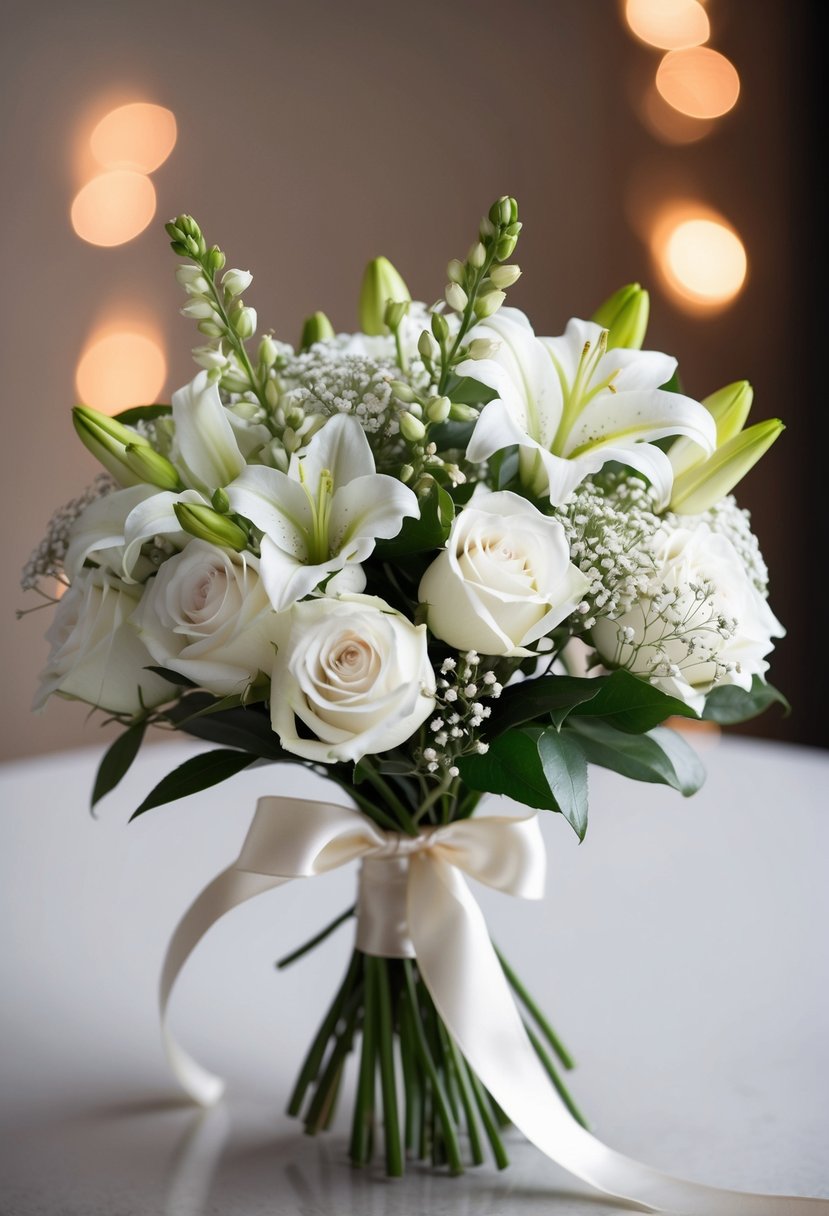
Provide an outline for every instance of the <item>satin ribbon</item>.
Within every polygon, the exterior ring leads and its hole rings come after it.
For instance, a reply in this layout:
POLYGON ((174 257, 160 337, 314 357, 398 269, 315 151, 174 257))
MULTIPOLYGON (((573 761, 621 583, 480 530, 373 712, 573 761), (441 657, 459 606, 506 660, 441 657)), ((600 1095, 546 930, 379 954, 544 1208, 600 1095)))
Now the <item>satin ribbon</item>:
POLYGON ((250 898, 291 881, 326 873, 359 858, 363 863, 358 904, 357 948, 382 957, 415 957, 421 975, 450 1034, 485 1087, 525 1137, 565 1170, 608 1195, 676 1216, 794 1216, 802 1212, 829 1214, 829 1201, 731 1192, 680 1180, 654 1170, 607 1147, 574 1120, 551 1083, 530 1042, 488 934, 483 915, 464 880, 465 873, 498 890, 530 899, 542 898, 546 857, 537 818, 481 817, 426 830, 416 838, 382 831, 360 812, 333 804, 279 797, 261 798, 239 859, 206 887, 182 918, 170 942, 161 977, 160 998, 163 1037, 170 1064, 182 1087, 199 1103, 210 1106, 221 1098, 224 1084, 180 1048, 167 1027, 167 1008, 173 985, 194 947, 219 918, 250 898))

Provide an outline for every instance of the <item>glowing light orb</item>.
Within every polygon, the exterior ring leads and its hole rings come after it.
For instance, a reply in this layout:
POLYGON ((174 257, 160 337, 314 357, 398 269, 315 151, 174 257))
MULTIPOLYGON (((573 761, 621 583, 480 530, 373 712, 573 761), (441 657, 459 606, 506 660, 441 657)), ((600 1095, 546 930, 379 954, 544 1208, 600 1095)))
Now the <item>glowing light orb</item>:
POLYGON ((119 168, 131 169, 145 174, 154 171, 167 159, 175 146, 177 135, 176 119, 172 111, 156 104, 137 102, 114 108, 97 123, 90 137, 90 146, 93 154, 100 164, 110 169, 119 168))
POLYGON ((138 236, 150 223, 156 211, 156 195, 151 180, 137 171, 120 169, 105 172, 92 178, 76 195, 71 207, 71 223, 77 235, 91 244, 110 247, 122 244, 138 236))
POLYGON ((80 402, 110 415, 135 405, 157 402, 165 381, 167 372, 165 355, 158 341, 146 333, 125 329, 93 336, 80 358, 76 372, 76 386, 80 402))
POLYGON ((740 92, 740 80, 736 68, 725 56, 707 47, 695 47, 685 50, 671 51, 663 57, 656 74, 656 87, 666 102, 681 113, 697 119, 714 119, 722 116, 732 109, 736 103, 740 92))

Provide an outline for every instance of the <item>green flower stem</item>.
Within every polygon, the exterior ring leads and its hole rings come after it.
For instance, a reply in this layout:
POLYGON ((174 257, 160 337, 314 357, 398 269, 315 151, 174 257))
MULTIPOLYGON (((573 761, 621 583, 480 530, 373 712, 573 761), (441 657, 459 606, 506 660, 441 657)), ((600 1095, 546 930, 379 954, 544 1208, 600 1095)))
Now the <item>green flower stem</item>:
POLYGON ((206 262, 201 260, 200 265, 208 282, 215 306, 226 332, 227 337, 242 365, 247 376, 251 388, 269 417, 271 412, 264 390, 260 385, 252 367, 244 342, 235 332, 225 308, 221 292, 217 289, 214 276, 206 262))
POLYGON ((357 905, 353 905, 338 916, 318 933, 304 944, 278 961, 275 965, 277 969, 281 970, 293 963, 320 944, 338 928, 341 924, 354 915, 357 905))
POLYGON ((401 991, 398 1011, 400 1052, 404 1083, 405 1105, 405 1147, 407 1151, 414 1153, 417 1145, 421 1122, 424 1095, 422 1076, 414 1048, 414 1033, 411 1024, 406 993, 401 991))
POLYGON ((418 828, 410 813, 389 784, 365 761, 361 763, 360 770, 374 787, 397 817, 398 821, 394 826, 398 830, 402 827, 410 836, 418 836, 418 828))
POLYGON ((491 1147, 497 1168, 504 1169, 509 1165, 509 1158, 500 1135, 499 1129, 490 1104, 488 1096, 483 1086, 475 1074, 464 1061, 472 1091, 491 1147))
POLYGON ((351 994, 342 1011, 344 1024, 342 1029, 335 1032, 333 1048, 308 1107, 304 1120, 306 1133, 312 1135, 328 1126, 332 1117, 346 1057, 351 1051, 364 992, 361 982, 351 994))
POLYGON ((485 1159, 475 1112, 474 1096, 464 1060, 454 1042, 442 1023, 439 1021, 439 1029, 444 1047, 444 1052, 463 1107, 472 1160, 474 1165, 482 1164, 485 1159))
POLYGON ((288 1114, 295 1116, 299 1114, 308 1087, 318 1076, 328 1042, 334 1032, 344 1005, 353 992, 360 970, 360 955, 354 950, 344 979, 333 1001, 305 1058, 287 1108, 288 1114))
MULTIPOLYGON (((434 787, 428 795, 422 801, 414 818, 415 823, 420 822, 435 803, 442 799, 448 792, 455 780, 447 776, 441 783, 434 787)), ((447 821, 444 815, 444 822, 448 822, 447 821)))
POLYGON ((354 800, 363 812, 379 826, 383 826, 392 831, 399 831, 399 825, 394 819, 381 808, 377 806, 363 795, 359 794, 354 788, 344 785, 342 786, 354 800))
POLYGON ((401 1177, 404 1171, 397 1103, 393 1041, 393 1020, 387 960, 366 956, 365 962, 366 974, 374 973, 373 989, 377 1007, 378 1039, 378 1049, 384 1117, 384 1129, 386 1172, 389 1177, 401 1177))
POLYGON ((577 1106, 558 1073, 543 1044, 530 1026, 525 1022, 525 1027, 529 1038, 540 1060, 562 1100, 573 1117, 582 1126, 589 1131, 589 1125, 586 1119, 577 1106))
POLYGON ((364 957, 365 986, 362 1031, 362 1044, 359 1075, 353 1117, 349 1155, 354 1165, 363 1165, 370 1161, 373 1148, 373 1133, 375 1106, 375 1076, 377 1061, 378 1037, 376 987, 376 972, 368 963, 368 958, 364 957))
POLYGON ((496 243, 493 241, 484 263, 478 270, 475 280, 468 292, 467 303, 463 312, 458 332, 448 354, 442 358, 441 375, 438 388, 438 395, 445 395, 449 376, 452 368, 455 356, 475 316, 474 305, 481 284, 487 276, 495 258, 496 243))
POLYGON ((429 1049, 427 1038, 418 1007, 415 975, 413 965, 410 959, 403 959, 403 967, 416 1046, 422 1067, 430 1081, 434 1104, 442 1132, 450 1172, 455 1175, 463 1173, 463 1167, 456 1127, 449 1106, 444 1087, 429 1049))
POLYGON ((500 951, 496 949, 496 953, 509 983, 534 1020, 559 1059, 563 1067, 568 1070, 572 1070, 575 1066, 573 1058, 561 1041, 537 1003, 529 993, 500 951))

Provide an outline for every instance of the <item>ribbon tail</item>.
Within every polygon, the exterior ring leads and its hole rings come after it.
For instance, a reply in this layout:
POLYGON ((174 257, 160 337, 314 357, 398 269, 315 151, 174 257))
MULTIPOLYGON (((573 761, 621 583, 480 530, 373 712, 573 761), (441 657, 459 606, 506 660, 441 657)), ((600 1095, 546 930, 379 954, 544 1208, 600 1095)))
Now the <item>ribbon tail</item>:
POLYGON ((291 879, 241 870, 232 866, 222 872, 200 893, 181 919, 169 943, 162 970, 159 997, 163 1045, 171 1068, 179 1083, 195 1102, 206 1107, 214 1105, 222 1096, 225 1086, 221 1079, 203 1067, 180 1046, 168 1028, 167 1013, 171 992, 181 971, 192 952, 211 927, 225 914, 247 900, 285 883, 291 879))
POLYGON ((484 917, 459 870, 439 857, 423 855, 412 857, 408 893, 408 920, 419 969, 442 1020, 471 1067, 517 1128, 554 1162, 601 1192, 653 1210, 683 1216, 789 1216, 829 1214, 829 1201, 795 1197, 753 1195, 704 1186, 667 1176, 604 1145, 575 1121, 560 1098, 535 1054, 490 940, 484 917))

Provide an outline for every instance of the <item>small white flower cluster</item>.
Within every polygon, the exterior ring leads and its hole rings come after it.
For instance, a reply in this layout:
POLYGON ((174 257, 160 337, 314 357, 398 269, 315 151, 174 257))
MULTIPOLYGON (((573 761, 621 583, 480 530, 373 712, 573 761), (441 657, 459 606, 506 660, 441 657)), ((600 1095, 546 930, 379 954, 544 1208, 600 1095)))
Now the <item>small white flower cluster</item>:
POLYGON ((394 396, 391 383, 401 374, 392 362, 382 362, 362 354, 344 353, 336 343, 318 343, 309 350, 288 360, 281 373, 283 389, 280 403, 286 411, 297 407, 308 413, 327 416, 339 413, 351 414, 357 418, 367 434, 393 439, 400 433, 399 417, 408 407, 394 396))
POLYGON ((117 486, 110 474, 105 472, 97 475, 91 485, 79 496, 58 509, 52 516, 47 527, 46 535, 32 552, 22 571, 21 586, 24 591, 39 589, 40 579, 63 579, 63 565, 68 546, 69 534, 72 526, 90 504, 115 490, 117 486))
POLYGON ((768 594, 768 569, 762 555, 757 537, 751 530, 750 512, 738 506, 733 495, 728 495, 705 512, 695 516, 678 516, 668 512, 664 521, 676 527, 693 527, 706 523, 713 532, 724 535, 730 542, 741 560, 747 575, 760 594, 765 598, 768 594))
POLYGON ((599 479, 585 480, 557 512, 569 540, 572 563, 590 580, 590 587, 578 610, 582 617, 580 629, 590 629, 600 617, 615 618, 630 609, 653 576, 657 564, 650 543, 661 524, 655 513, 653 492, 640 478, 628 475, 607 475, 599 479))
POLYGON ((460 774, 456 762, 459 757, 472 754, 486 754, 489 745, 478 738, 478 732, 491 713, 491 707, 483 703, 484 699, 498 699, 503 689, 493 671, 479 672, 481 659, 475 649, 459 654, 458 660, 449 657, 442 662, 437 683, 435 715, 427 725, 433 736, 432 744, 423 748, 420 756, 427 773, 455 778, 460 774))
POLYGON ((631 647, 626 665, 637 666, 636 656, 643 652, 651 677, 680 677, 687 674, 690 669, 712 664, 715 670, 710 679, 715 683, 738 670, 734 662, 721 660, 717 655, 725 643, 736 635, 739 625, 737 618, 725 616, 717 602, 716 587, 711 579, 672 587, 663 583, 650 600, 641 603, 642 622, 641 629, 635 629, 630 625, 620 626, 620 648, 631 647))

